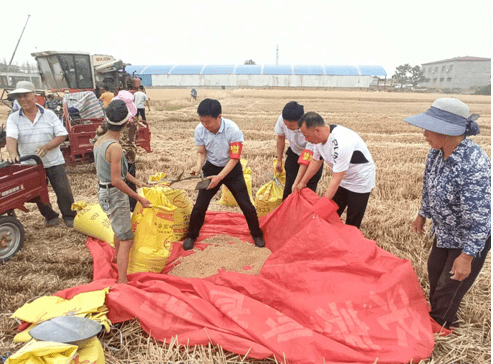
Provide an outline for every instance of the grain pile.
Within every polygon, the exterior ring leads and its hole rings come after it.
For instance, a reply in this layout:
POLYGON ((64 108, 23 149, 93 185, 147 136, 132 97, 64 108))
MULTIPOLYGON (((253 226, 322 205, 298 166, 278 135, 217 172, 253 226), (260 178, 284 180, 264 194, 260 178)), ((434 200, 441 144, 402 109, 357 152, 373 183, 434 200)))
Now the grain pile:
POLYGON ((267 248, 259 248, 251 243, 243 241, 237 238, 226 235, 219 235, 204 240, 199 243, 208 244, 205 249, 194 253, 181 259, 178 265, 167 274, 183 278, 205 278, 216 274, 220 271, 236 272, 251 275, 258 275, 263 265, 272 252, 267 248))

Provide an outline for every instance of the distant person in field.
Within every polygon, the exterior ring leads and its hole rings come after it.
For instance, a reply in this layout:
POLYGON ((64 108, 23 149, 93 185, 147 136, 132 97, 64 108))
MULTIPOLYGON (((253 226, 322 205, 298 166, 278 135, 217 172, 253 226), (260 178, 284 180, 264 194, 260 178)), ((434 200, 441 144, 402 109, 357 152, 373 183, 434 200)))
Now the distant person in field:
MULTIPOLYGON (((16 87, 9 95, 15 96, 21 108, 9 116, 6 124, 7 150, 9 163, 18 162, 20 157, 30 155, 38 155, 41 159, 48 179, 57 197, 57 203, 66 226, 73 227, 76 212, 72 211, 71 206, 74 201, 68 177, 66 173, 65 162, 60 146, 68 134, 59 118, 50 110, 44 108, 36 103, 35 87, 30 81, 19 81, 16 87)), ((38 209, 46 221, 46 226, 55 226, 59 224, 59 214, 53 210, 50 204, 45 205, 37 201, 38 209)), ((31 159, 30 163, 35 163, 31 159)))
POLYGON ((191 99, 193 100, 197 100, 197 96, 198 94, 196 89, 194 88, 192 88, 190 95, 191 95, 191 99))
POLYGON ((307 112, 299 119, 298 126, 308 142, 315 144, 313 158, 304 174, 297 179, 294 190, 299 191, 306 186, 308 182, 319 170, 324 160, 332 170, 333 174, 326 192, 325 196, 335 202, 338 206, 337 212, 340 217, 347 206, 347 213, 346 224, 360 228, 368 202, 371 190, 375 187, 375 164, 369 151, 363 139, 355 132, 340 125, 333 124, 327 125, 322 117, 314 112, 307 112))
POLYGON ((134 94, 134 101, 136 105, 137 109, 137 113, 136 117, 138 118, 140 114, 142 120, 146 120, 145 112, 145 108, 146 104, 149 112, 150 110, 149 99, 145 92, 143 84, 139 86, 139 91, 134 94))
POLYGON ((208 188, 199 190, 198 197, 191 213, 188 233, 183 245, 184 250, 192 249, 202 227, 209 204, 223 183, 231 192, 245 216, 250 232, 257 247, 265 247, 263 233, 260 229, 257 212, 251 201, 244 178, 240 161, 244 137, 242 132, 234 122, 223 117, 221 105, 218 100, 205 99, 198 105, 197 112, 201 121, 195 129, 194 138, 197 149, 197 164, 191 170, 191 175, 203 175, 211 180, 208 188))
POLYGON ((98 139, 94 146, 94 153, 98 182, 98 190, 97 194, 99 203, 104 212, 108 215, 114 234, 114 243, 116 251, 116 261, 118 269, 118 283, 126 283, 129 254, 133 241, 134 236, 131 225, 129 196, 140 202, 144 208, 149 207, 150 202, 132 190, 125 182, 129 181, 140 188, 145 185, 128 172, 128 165, 119 142, 121 131, 133 116, 123 100, 114 100, 108 106, 106 113, 107 132, 98 139))
POLYGON ((98 99, 102 101, 102 105, 104 109, 106 109, 111 101, 112 101, 114 97, 114 93, 110 90, 105 88, 106 87, 101 87, 100 89, 101 95, 98 99))
POLYGON ((479 134, 479 126, 475 121, 479 116, 471 113, 468 105, 455 98, 438 98, 426 112, 403 119, 408 123, 423 129, 423 134, 430 147, 425 166, 421 206, 412 228, 417 233, 423 233, 426 219, 432 219, 431 234, 434 238, 432 249, 428 261, 428 271, 430 286, 431 317, 440 325, 447 328, 456 323, 458 310, 462 299, 479 274, 491 247, 491 163, 486 153, 468 137, 479 134))
MULTIPOLYGON (((299 129, 298 125, 298 121, 304 113, 304 107, 295 101, 291 101, 284 106, 282 113, 278 118, 274 130, 277 135, 277 160, 276 171, 282 174, 283 167, 282 165, 286 139, 289 141, 289 146, 286 152, 286 158, 284 164, 284 168, 286 172, 286 179, 284 188, 283 201, 291 194, 293 184, 300 181, 313 157, 314 145, 306 140, 304 136, 299 129)), ((307 183, 307 187, 316 192, 318 183, 322 175, 323 169, 323 162, 319 169, 307 183)))

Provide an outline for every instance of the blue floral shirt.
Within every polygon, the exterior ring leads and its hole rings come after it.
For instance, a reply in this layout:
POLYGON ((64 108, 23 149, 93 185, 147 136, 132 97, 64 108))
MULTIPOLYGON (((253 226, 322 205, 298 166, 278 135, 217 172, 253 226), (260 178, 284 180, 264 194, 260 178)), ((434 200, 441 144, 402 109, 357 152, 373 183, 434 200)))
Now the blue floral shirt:
POLYGON ((437 246, 443 248, 461 249, 465 253, 474 257, 483 250, 485 242, 491 232, 491 165, 490 160, 484 151, 475 143, 467 138, 465 138, 445 161, 443 157, 443 151, 439 149, 431 149, 427 157, 424 175, 422 201, 419 213, 423 217, 432 219, 432 226, 430 234, 436 233, 437 246))

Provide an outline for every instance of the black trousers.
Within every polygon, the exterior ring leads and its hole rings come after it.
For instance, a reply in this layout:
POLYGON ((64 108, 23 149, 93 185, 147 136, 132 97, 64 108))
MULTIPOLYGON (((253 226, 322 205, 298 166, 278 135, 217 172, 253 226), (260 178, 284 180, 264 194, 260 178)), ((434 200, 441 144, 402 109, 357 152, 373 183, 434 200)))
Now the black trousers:
MULTIPOLYGON (((284 166, 286 173, 286 182, 284 188, 283 201, 290 195, 292 191, 292 187, 295 180, 300 167, 298 163, 299 156, 289 147, 286 152, 286 157, 285 161, 284 166)), ((323 163, 320 168, 314 176, 307 182, 307 187, 316 192, 317 187, 318 183, 321 178, 323 170, 323 163)))
POLYGON ((138 118, 139 115, 141 115, 142 120, 146 120, 145 112, 145 108, 140 108, 136 110, 138 111, 137 112, 136 117, 138 118))
POLYGON ((337 211, 338 215, 341 216, 347 206, 347 212, 346 225, 356 226, 354 227, 360 228, 363 217, 369 200, 370 192, 366 193, 358 193, 350 191, 340 186, 332 199, 339 207, 337 211))
MULTIPOLYGON (((135 163, 128 163, 128 173, 134 177, 136 176, 136 168, 135 163)), ((129 196, 130 208, 131 212, 133 212, 135 208, 137 202, 133 197, 129 196)), ((127 180, 125 180, 125 182, 135 193, 137 190, 137 186, 127 180)))
POLYGON ((488 252, 491 248, 491 236, 486 240, 484 249, 471 261, 471 274, 463 281, 452 280, 450 272, 456 258, 462 253, 462 249, 455 249, 441 248, 437 247, 436 237, 428 261, 428 270, 430 286, 430 299, 431 309, 430 316, 441 325, 447 328, 457 320, 456 315, 463 297, 472 285, 480 272, 484 263, 488 252))
MULTIPOLYGON (((76 212, 71 210, 71 207, 74 201, 66 170, 65 164, 55 166, 46 168, 45 169, 46 175, 57 197, 57 203, 64 220, 72 220, 76 217, 76 212)), ((36 203, 41 214, 48 221, 59 216, 57 212, 52 209, 51 204, 45 205, 38 200, 36 203)))
MULTIPOLYGON (((256 210, 250 199, 245 181, 243 175, 242 167, 239 161, 231 172, 215 187, 209 190, 203 189, 199 191, 197 199, 191 214, 188 234, 187 238, 196 239, 199 235, 200 230, 204 222, 206 212, 211 200, 218 191, 222 184, 226 185, 237 202, 246 219, 250 232, 253 237, 261 237, 263 234, 260 228, 256 210)), ((223 167, 218 167, 206 161, 202 169, 205 177, 210 176, 217 175, 222 171, 223 167)))

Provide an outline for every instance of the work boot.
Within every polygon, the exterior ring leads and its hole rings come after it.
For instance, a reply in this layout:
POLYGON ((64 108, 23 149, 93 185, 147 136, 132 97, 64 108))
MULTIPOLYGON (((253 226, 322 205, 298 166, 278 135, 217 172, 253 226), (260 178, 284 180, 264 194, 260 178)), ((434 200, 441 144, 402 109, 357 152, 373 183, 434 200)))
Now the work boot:
POLYGON ((263 247, 265 246, 265 242, 263 237, 261 236, 257 236, 259 237, 253 237, 254 242, 255 246, 259 247, 263 247))
POLYGON ((70 218, 65 219, 64 217, 64 222, 67 227, 72 228, 73 228, 74 224, 74 219, 70 218))
POLYGON ((59 223, 59 217, 56 217, 46 221, 46 226, 49 227, 53 227, 58 225, 59 223))
POLYGON ((196 240, 197 239, 187 238, 186 238, 183 244, 183 249, 186 250, 191 250, 193 247, 196 240))

